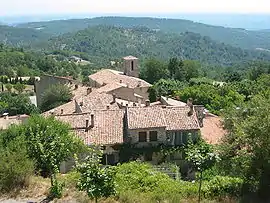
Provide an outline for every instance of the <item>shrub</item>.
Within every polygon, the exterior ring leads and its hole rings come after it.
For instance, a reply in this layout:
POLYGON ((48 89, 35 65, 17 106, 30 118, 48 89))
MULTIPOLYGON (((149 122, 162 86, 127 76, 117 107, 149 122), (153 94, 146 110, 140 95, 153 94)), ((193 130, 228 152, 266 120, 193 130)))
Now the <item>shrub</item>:
POLYGON ((146 194, 151 199, 157 201, 178 199, 181 197, 188 197, 192 196, 193 197, 197 195, 197 187, 198 187, 197 183, 193 183, 184 181, 176 181, 172 179, 167 175, 163 173, 156 171, 151 165, 143 163, 131 162, 116 166, 116 180, 117 190, 121 198, 125 197, 124 193, 128 191, 135 193, 141 193, 146 194))
POLYGON ((27 156, 27 152, 26 147, 22 138, 16 138, 5 147, 2 144, 0 151, 0 190, 4 192, 9 192, 13 190, 21 189, 29 184, 29 179, 32 174, 34 174, 34 164, 27 156))
POLYGON ((234 196, 237 197, 241 195, 241 191, 243 182, 243 180, 239 178, 230 177, 226 176, 216 176, 205 184, 203 188, 203 192, 206 198, 221 197, 229 196, 232 197, 234 196))

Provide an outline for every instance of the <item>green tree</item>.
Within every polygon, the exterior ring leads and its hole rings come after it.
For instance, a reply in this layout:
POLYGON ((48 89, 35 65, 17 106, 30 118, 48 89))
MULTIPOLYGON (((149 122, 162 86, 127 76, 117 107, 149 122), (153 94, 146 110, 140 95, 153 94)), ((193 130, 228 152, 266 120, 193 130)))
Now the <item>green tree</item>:
POLYGON ((12 92, 11 91, 13 87, 10 83, 8 83, 5 85, 5 89, 6 88, 8 92, 12 92))
POLYGON ((190 60, 185 60, 184 62, 183 60, 184 68, 185 72, 186 70, 186 81, 188 81, 192 78, 195 78, 199 77, 199 73, 200 71, 201 65, 198 61, 190 60))
POLYGON ((17 83, 14 85, 13 86, 14 89, 20 94, 25 90, 26 86, 24 84, 17 82, 19 83, 17 83))
POLYGON ((165 63, 161 61, 154 59, 150 59, 145 62, 144 67, 140 75, 140 76, 148 82, 152 84, 157 81, 163 78, 167 78, 169 73, 165 63))
POLYGON ((199 193, 199 203, 201 199, 201 189, 203 177, 203 172, 208 169, 214 166, 214 165, 218 160, 219 162, 219 156, 215 153, 212 145, 206 143, 205 141, 201 140, 200 141, 195 144, 194 144, 191 142, 190 141, 185 151, 186 155, 186 160, 190 162, 195 170, 199 172, 200 174, 200 181, 198 193, 199 193))
POLYGON ((270 182, 269 175, 270 177, 270 147, 269 149, 270 141, 269 137, 270 127, 270 91, 268 86, 268 88, 255 96, 247 103, 236 109, 232 109, 225 114, 225 126, 228 131, 228 135, 224 138, 224 142, 221 149, 221 154, 224 161, 224 165, 231 164, 230 169, 226 169, 231 173, 235 171, 239 173, 232 175, 244 176, 246 184, 252 191, 256 190, 260 197, 269 198, 270 182))
POLYGON ((70 101, 72 97, 72 93, 70 87, 66 85, 60 84, 55 84, 57 85, 53 85, 46 90, 43 95, 42 98, 41 110, 44 111, 46 111, 54 108, 70 101))
POLYGON ((171 58, 170 58, 168 66, 168 69, 170 73, 170 78, 174 78, 175 75, 177 70, 178 70, 179 64, 178 59, 175 57, 171 58))
POLYGON ((39 109, 33 104, 31 102, 28 96, 29 95, 21 94, 17 95, 9 92, 2 92, 0 95, 1 101, 2 101, 9 105, 6 108, 6 109, 9 114, 9 115, 28 114, 28 115, 32 114, 40 112, 39 111, 39 109))
POLYGON ((114 177, 115 171, 111 168, 109 167, 105 168, 103 167, 98 163, 100 158, 88 156, 83 163, 79 164, 77 161, 76 167, 77 171, 80 173, 80 178, 78 184, 78 188, 82 191, 86 191, 88 196, 93 199, 97 202, 99 198, 104 197, 108 197, 112 195, 116 194, 116 187, 114 177))
POLYGON ((29 180, 30 176, 34 174, 34 163, 29 157, 27 153, 27 148, 23 137, 18 137, 10 142, 5 146, 3 147, 1 133, 0 136, 0 157, 1 155, 0 164, 0 192, 10 192, 13 190, 21 189, 29 184, 29 180))
POLYGON ((70 126, 57 120, 53 117, 46 118, 38 115, 33 115, 35 116, 30 117, 27 123, 20 126, 16 126, 16 128, 10 128, 2 134, 4 145, 10 142, 14 139, 18 137, 24 136, 27 148, 28 155, 31 159, 35 161, 37 171, 41 171, 41 174, 45 177, 49 176, 51 179, 51 191, 55 193, 53 194, 57 197, 61 196, 61 184, 59 184, 56 178, 56 174, 59 172, 60 164, 70 158, 74 156, 75 153, 81 153, 89 151, 86 145, 78 138, 73 135, 70 131, 70 126))

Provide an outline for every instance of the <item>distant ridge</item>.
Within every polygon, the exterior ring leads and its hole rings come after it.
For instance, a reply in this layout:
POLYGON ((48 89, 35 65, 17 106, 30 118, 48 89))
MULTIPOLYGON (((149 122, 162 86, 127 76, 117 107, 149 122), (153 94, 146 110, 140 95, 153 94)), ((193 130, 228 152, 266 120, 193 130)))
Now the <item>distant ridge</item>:
POLYGON ((188 20, 161 18, 137 17, 99 17, 95 18, 75 19, 65 20, 61 20, 45 22, 36 22, 16 25, 20 28, 38 28, 43 27, 44 29, 42 31, 55 36, 60 35, 65 33, 74 32, 85 29, 92 26, 103 25, 118 26, 126 28, 141 26, 145 26, 151 29, 156 29, 164 32, 171 33, 176 33, 191 32, 198 33, 203 36, 207 36, 216 41, 245 49, 255 49, 259 47, 261 48, 268 49, 270 48, 270 33, 266 31, 250 31, 243 29, 231 28, 227 28, 220 26, 213 26, 201 23, 198 23, 188 20))

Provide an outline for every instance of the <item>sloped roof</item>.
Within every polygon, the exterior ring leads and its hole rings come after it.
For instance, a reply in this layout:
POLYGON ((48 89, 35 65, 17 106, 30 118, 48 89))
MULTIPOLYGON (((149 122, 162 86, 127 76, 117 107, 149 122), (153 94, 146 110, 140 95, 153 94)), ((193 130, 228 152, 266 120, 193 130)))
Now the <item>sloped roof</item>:
POLYGON ((200 128, 195 112, 193 115, 189 116, 188 115, 189 110, 190 112, 190 108, 187 106, 181 106, 177 107, 169 107, 163 108, 163 111, 166 122, 166 130, 197 130, 200 128))
POLYGON ((139 59, 133 56, 130 55, 128 56, 123 57, 124 60, 134 60, 139 59))
POLYGON ((48 116, 52 114, 52 113, 56 115, 60 115, 62 113, 61 110, 62 108, 63 110, 63 114, 71 114, 75 112, 75 101, 71 101, 67 103, 59 106, 55 108, 50 110, 43 113, 44 116, 48 116))
POLYGON ((155 128, 162 127, 166 127, 166 130, 172 130, 170 131, 177 130, 196 130, 200 129, 196 115, 188 116, 189 108, 188 106, 182 107, 175 107, 155 106, 146 107, 140 108, 141 107, 133 108, 128 108, 128 114, 127 112, 128 122, 128 128, 131 129, 155 128))
POLYGON ((106 145, 119 143, 123 143, 123 124, 124 110, 103 110, 91 111, 94 115, 94 127, 89 129, 86 133, 85 129, 86 125, 86 120, 88 119, 90 124, 91 117, 91 113, 73 114, 62 115, 56 116, 57 119, 70 124, 73 129, 74 133, 83 140, 85 144, 90 145, 94 144, 101 145, 106 145))
POLYGON ((220 139, 226 135, 226 131, 227 130, 223 129, 222 121, 220 117, 213 115, 206 115, 203 121, 203 126, 201 129, 201 134, 203 139, 210 144, 217 144, 222 140, 220 139))
POLYGON ((148 107, 144 107, 146 108, 128 108, 128 113, 127 111, 128 119, 128 128, 130 129, 134 129, 153 128, 157 128, 166 127, 166 123, 164 118, 164 114, 160 110, 160 108, 148 107))
POLYGON ((137 87, 140 82, 140 84, 141 87, 149 87, 152 85, 143 80, 138 78, 125 75, 121 72, 113 70, 107 69, 103 69, 89 76, 90 79, 93 80, 102 85, 105 84, 116 83, 120 83, 120 82, 127 85, 131 88, 133 88, 137 87))
POLYGON ((84 112, 88 112, 92 110, 104 110, 108 107, 111 109, 119 109, 119 107, 117 103, 113 103, 113 95, 105 93, 101 93, 96 90, 94 90, 89 94, 84 96, 80 96, 75 98, 77 103, 80 104, 82 101, 82 106, 80 107, 83 113, 84 112))

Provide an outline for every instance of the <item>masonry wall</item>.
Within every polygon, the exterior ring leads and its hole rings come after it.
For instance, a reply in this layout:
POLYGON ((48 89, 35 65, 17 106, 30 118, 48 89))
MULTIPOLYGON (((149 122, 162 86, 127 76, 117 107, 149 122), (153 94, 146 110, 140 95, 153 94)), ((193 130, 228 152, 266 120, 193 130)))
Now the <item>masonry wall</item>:
POLYGON ((129 130, 128 135, 130 139, 131 144, 137 144, 138 147, 148 146, 151 142, 152 145, 157 145, 161 143, 167 144, 166 143, 167 141, 166 132, 165 128, 149 128, 145 129, 141 129, 129 130), (147 142, 139 142, 139 132, 147 132, 147 142), (156 143, 155 141, 150 142, 150 131, 157 131, 157 139, 156 143))
POLYGON ((139 76, 139 70, 138 63, 138 59, 133 59, 135 60, 124 60, 123 62, 123 66, 124 74, 129 76, 136 77, 138 78, 139 76), (133 61, 133 71, 131 68, 131 64, 133 61))
POLYGON ((107 93, 111 94, 115 94, 117 98, 118 98, 129 101, 134 102, 138 102, 137 99, 138 98, 134 96, 134 89, 125 87, 121 87, 121 88, 116 89, 109 92, 107 93))
POLYGON ((35 81, 35 87, 36 95, 37 105, 39 108, 42 102, 42 96, 45 91, 52 85, 59 84, 69 84, 71 80, 67 79, 68 78, 63 78, 51 76, 44 75, 43 77, 42 75, 39 81, 35 81))
POLYGON ((137 87, 134 89, 134 93, 135 93, 143 97, 143 102, 141 102, 145 104, 145 100, 148 100, 149 99, 149 95, 148 91, 149 87, 137 87))
POLYGON ((103 85, 99 83, 94 80, 93 81, 90 77, 89 79, 89 83, 91 87, 98 88, 102 87, 103 85))

